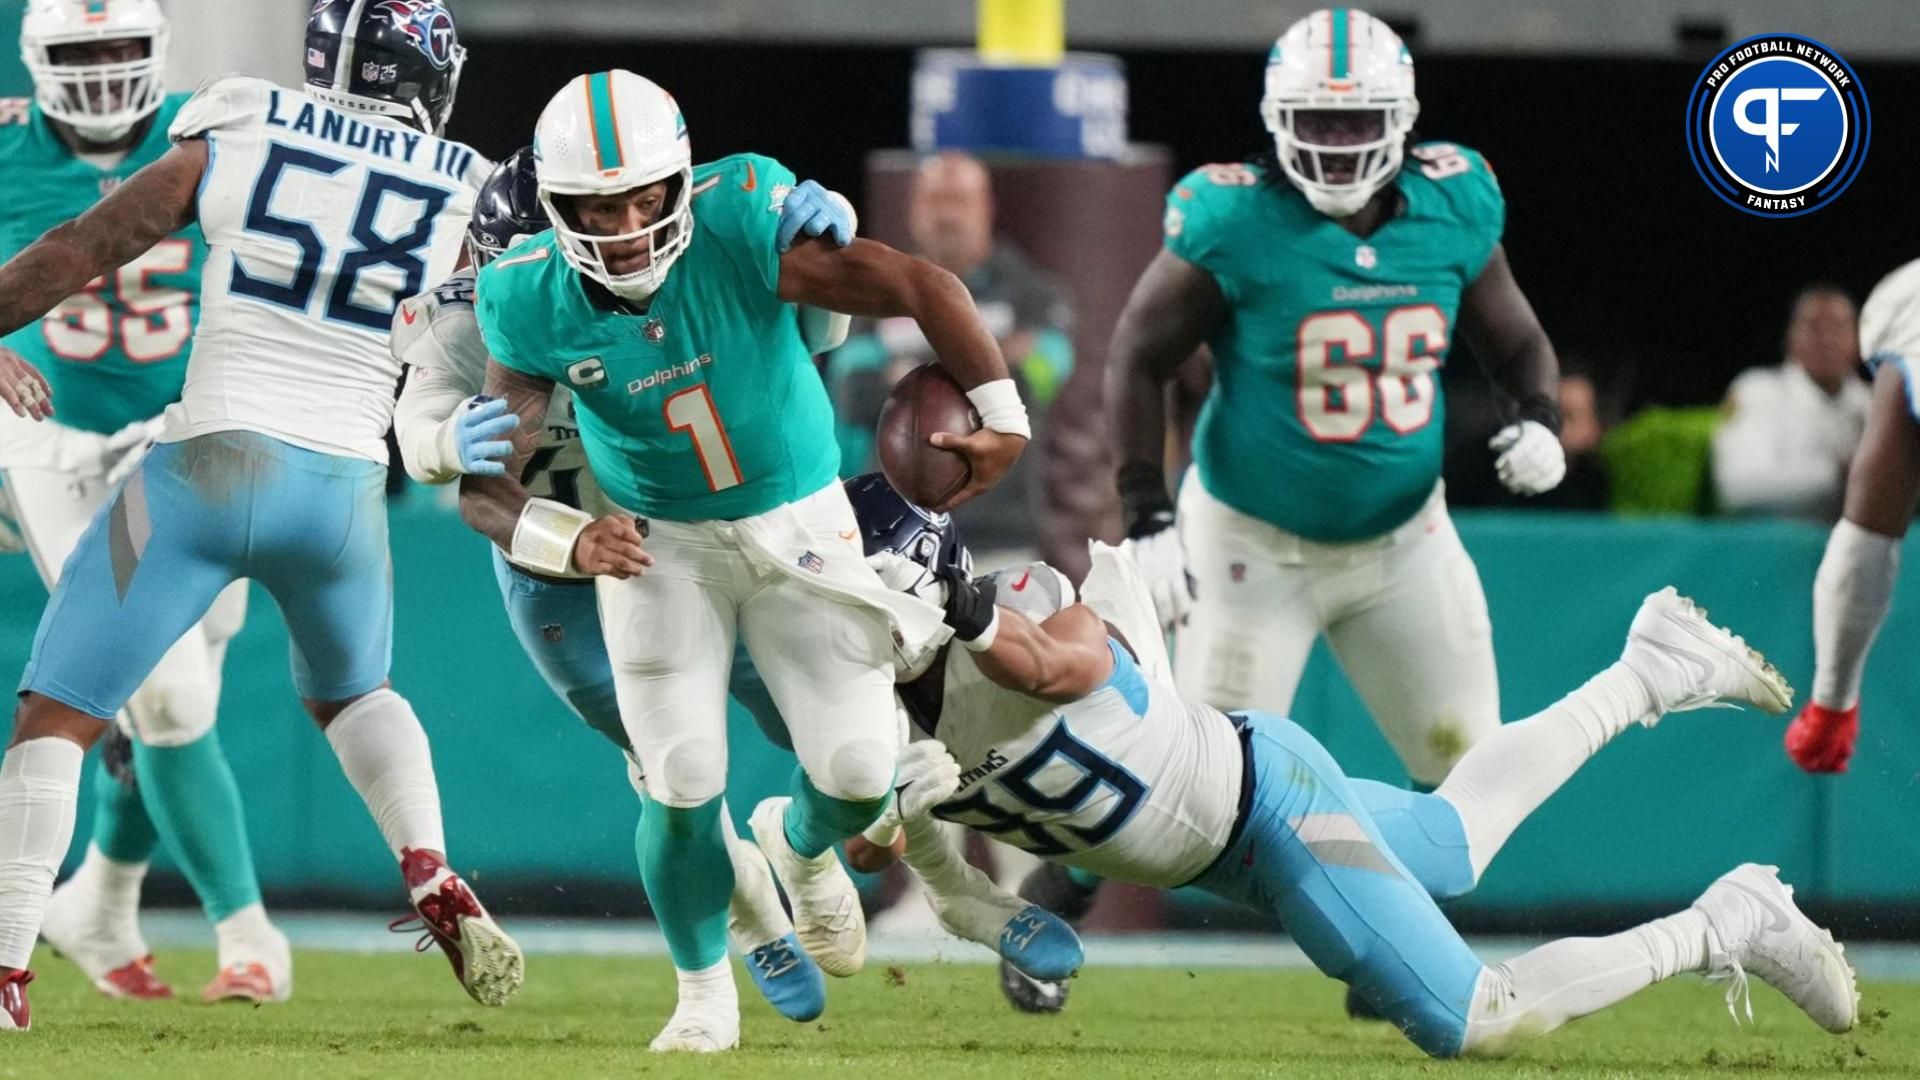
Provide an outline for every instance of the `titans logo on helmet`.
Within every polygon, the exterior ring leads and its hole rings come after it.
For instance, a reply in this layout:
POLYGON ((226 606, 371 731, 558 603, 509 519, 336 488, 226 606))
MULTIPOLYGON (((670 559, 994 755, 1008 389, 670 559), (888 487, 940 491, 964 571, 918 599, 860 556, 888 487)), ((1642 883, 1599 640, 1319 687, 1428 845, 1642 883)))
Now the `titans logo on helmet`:
POLYGON ((445 69, 453 63, 454 25, 450 13, 439 3, 428 0, 382 0, 369 10, 369 14, 384 16, 394 27, 405 33, 424 56, 438 69, 445 69))
POLYGON ((1746 212, 1762 217, 1798 217, 1827 205, 1847 188, 1864 164, 1871 130, 1866 93, 1853 69, 1827 46, 1810 38, 1786 33, 1750 37, 1729 47, 1707 65, 1695 85, 1688 107, 1689 152, 1695 168, 1718 198, 1746 212))

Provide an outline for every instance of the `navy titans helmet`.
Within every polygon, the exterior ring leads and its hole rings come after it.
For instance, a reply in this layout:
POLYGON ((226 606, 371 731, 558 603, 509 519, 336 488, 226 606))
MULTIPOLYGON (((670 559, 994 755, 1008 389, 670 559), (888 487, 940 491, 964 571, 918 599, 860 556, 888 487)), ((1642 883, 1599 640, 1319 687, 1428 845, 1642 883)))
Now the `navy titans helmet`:
POLYGON ((858 523, 865 554, 870 556, 884 551, 898 553, 932 570, 950 568, 970 578, 973 562, 950 515, 929 511, 909 502, 894 489, 882 474, 875 472, 847 479, 845 489, 858 523))
POLYGON ((467 52, 458 42, 452 15, 443 4, 429 0, 315 0, 307 25, 305 55, 305 81, 311 96, 347 111, 396 117, 430 134, 441 134, 451 110, 467 52))
POLYGON ((531 146, 516 151, 498 164, 482 185, 468 226, 466 242, 471 264, 476 270, 506 251, 518 239, 548 229, 549 220, 538 196, 535 158, 531 146))

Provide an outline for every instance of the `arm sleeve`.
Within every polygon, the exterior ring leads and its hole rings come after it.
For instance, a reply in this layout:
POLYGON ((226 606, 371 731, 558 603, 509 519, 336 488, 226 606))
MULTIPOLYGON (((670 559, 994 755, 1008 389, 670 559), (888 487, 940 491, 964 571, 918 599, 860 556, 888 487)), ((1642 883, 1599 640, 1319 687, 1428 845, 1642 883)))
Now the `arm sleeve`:
POLYGON ((482 390, 487 354, 470 313, 452 312, 411 301, 395 314, 394 354, 410 372, 395 411, 395 434, 407 472, 416 481, 429 484, 446 484, 461 475, 451 421, 463 402, 482 390), (424 308, 411 328, 403 323, 408 307, 424 308))

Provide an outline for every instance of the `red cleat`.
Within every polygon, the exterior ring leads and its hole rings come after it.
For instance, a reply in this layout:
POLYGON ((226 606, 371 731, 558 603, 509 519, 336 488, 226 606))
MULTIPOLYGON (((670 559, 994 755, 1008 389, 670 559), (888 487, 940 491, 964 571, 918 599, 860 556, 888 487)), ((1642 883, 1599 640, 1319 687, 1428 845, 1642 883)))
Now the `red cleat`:
POLYGON ((1785 735, 1785 746, 1790 757, 1804 770, 1811 773, 1838 773, 1846 771, 1859 731, 1859 713, 1858 704, 1843 710, 1834 710, 1809 702, 1788 728, 1785 735))
POLYGON ((430 943, 438 943, 450 961, 457 977, 474 1001, 490 1006, 503 1005, 518 990, 524 978, 524 959, 519 947, 493 920, 464 881, 451 871, 437 852, 403 848, 400 864, 416 917, 395 920, 388 928, 396 932, 425 929, 415 949, 423 952, 430 943))
POLYGON ((95 980, 95 985, 106 997, 143 1001, 166 1000, 173 998, 173 989, 154 974, 154 957, 149 954, 105 973, 95 980))
POLYGON ((249 1003, 257 1005, 285 1000, 287 995, 276 985, 272 976, 264 965, 257 963, 237 963, 219 971, 202 992, 202 1001, 209 1004, 230 1001, 249 1003))
POLYGON ((0 969, 6 973, 0 976, 0 1031, 10 1030, 25 1031, 30 1028, 30 1010, 26 987, 35 978, 32 971, 24 969, 0 969))

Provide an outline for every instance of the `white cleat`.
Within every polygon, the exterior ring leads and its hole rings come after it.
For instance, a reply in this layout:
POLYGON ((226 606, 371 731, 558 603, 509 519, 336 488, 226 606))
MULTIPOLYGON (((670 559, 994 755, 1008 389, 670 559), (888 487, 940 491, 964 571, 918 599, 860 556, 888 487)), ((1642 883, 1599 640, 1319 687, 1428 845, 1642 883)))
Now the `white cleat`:
POLYGON ((856 888, 833 849, 811 859, 802 858, 787 843, 783 819, 792 801, 787 796, 763 799, 749 821, 759 848, 768 860, 791 902, 797 939, 825 973, 839 977, 853 976, 863 967, 866 954, 866 932, 865 917, 856 888))
POLYGON ((1728 1009, 1738 1023, 1735 1002, 1743 1002, 1748 1020, 1753 1019, 1747 976, 1754 975, 1783 993, 1824 1029, 1837 1034, 1851 1030, 1857 1021, 1859 996, 1854 973, 1831 934, 1813 923, 1793 902, 1791 887, 1780 882, 1777 867, 1745 864, 1719 878, 1692 906, 1708 920, 1708 979, 1731 981, 1727 997, 1728 1009))
POLYGON ((73 962, 101 994, 113 999, 160 1000, 172 997, 172 989, 154 974, 151 952, 139 933, 134 911, 118 918, 105 912, 89 875, 79 872, 51 893, 40 933, 55 952, 73 962))
POLYGON ((1733 702, 1751 704, 1768 713, 1782 713, 1790 707, 1794 692, 1780 673, 1740 637, 1709 622, 1706 611, 1669 586, 1647 597, 1632 622, 1622 660, 1644 681, 1652 697, 1652 712, 1644 722, 1650 727, 1664 713, 1733 702))

